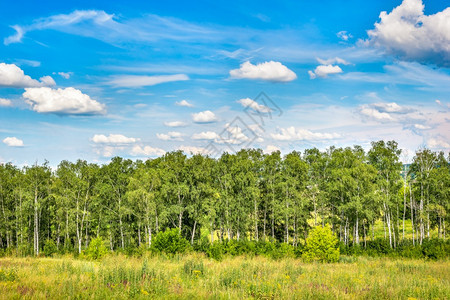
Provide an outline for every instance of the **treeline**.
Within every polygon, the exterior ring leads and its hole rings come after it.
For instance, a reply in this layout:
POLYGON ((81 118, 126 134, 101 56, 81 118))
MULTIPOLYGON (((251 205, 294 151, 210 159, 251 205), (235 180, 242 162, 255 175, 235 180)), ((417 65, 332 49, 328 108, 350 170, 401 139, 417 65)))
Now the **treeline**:
POLYGON ((140 247, 150 247, 155 234, 168 228, 178 228, 186 239, 194 244, 207 234, 210 240, 234 240, 275 241, 295 246, 304 242, 312 226, 330 224, 333 231, 344 245, 359 245, 363 247, 375 237, 374 225, 377 220, 383 220, 385 242, 391 248, 397 248, 405 238, 405 222, 412 225, 412 244, 420 244, 436 231, 439 238, 445 239, 450 207, 450 177, 449 156, 424 149, 416 152, 411 165, 402 165, 400 157, 401 151, 395 141, 375 141, 367 154, 360 145, 352 148, 307 149, 302 153, 294 151, 282 157, 279 151, 264 155, 260 149, 246 149, 234 154, 225 153, 217 159, 201 155, 187 156, 180 151, 168 153, 161 157, 137 162, 115 156, 109 164, 99 165, 80 160, 76 162, 62 161, 54 171, 47 163, 19 168, 11 164, 0 164, 0 249, 21 254, 38 255, 47 241, 53 241, 59 251, 80 253, 87 248, 91 239, 100 237, 107 241, 111 250, 123 250, 140 247))

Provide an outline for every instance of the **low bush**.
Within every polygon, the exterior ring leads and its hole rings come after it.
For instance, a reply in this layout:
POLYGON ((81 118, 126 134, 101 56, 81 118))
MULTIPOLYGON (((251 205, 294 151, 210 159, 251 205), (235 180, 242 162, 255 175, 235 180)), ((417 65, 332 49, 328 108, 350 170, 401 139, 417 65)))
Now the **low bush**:
POLYGON ((44 248, 44 254, 47 256, 52 256, 59 251, 54 241, 50 239, 48 239, 45 241, 44 248))
POLYGON ((160 231, 152 241, 151 249, 156 252, 163 252, 167 254, 171 254, 182 253, 186 252, 191 249, 189 242, 183 237, 181 235, 178 229, 174 228, 172 229, 168 229, 164 232, 160 231))
POLYGON ((95 238, 90 242, 88 247, 85 252, 85 256, 89 259, 97 260, 102 258, 103 257, 108 253, 108 249, 105 245, 105 243, 101 237, 97 237, 99 238, 95 238))
POLYGON ((302 256, 304 260, 309 262, 313 261, 326 262, 338 262, 340 253, 338 246, 338 240, 331 230, 329 226, 322 227, 318 226, 311 230, 307 239, 306 240, 306 244, 302 256))

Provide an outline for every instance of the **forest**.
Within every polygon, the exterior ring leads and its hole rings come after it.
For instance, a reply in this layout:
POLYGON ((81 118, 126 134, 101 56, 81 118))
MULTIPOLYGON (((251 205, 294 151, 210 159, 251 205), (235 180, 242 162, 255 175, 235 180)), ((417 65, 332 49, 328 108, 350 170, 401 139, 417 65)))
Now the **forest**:
POLYGON ((0 164, 0 247, 3 254, 40 255, 47 244, 55 245, 59 253, 82 253, 94 238, 102 238, 112 251, 130 251, 134 249, 151 247, 154 236, 167 229, 176 228, 192 246, 207 238, 210 243, 229 241, 270 241, 295 247, 303 244, 314 226, 328 224, 343 246, 358 245, 362 247, 375 238, 375 222, 383 222, 384 242, 394 250, 406 237, 414 245, 420 245, 431 237, 445 241, 450 209, 450 176, 449 155, 427 149, 418 150, 408 165, 401 162, 404 156, 395 141, 376 141, 367 153, 359 146, 343 148, 330 147, 325 152, 314 148, 300 152, 294 151, 284 156, 277 152, 265 154, 259 149, 244 149, 234 154, 224 153, 217 159, 202 155, 187 155, 179 150, 154 159, 134 161, 114 156, 108 164, 100 165, 81 160, 75 162, 63 161, 53 170, 47 162, 19 168, 10 163, 0 164), (405 238, 405 223, 409 225, 410 231, 405 238))

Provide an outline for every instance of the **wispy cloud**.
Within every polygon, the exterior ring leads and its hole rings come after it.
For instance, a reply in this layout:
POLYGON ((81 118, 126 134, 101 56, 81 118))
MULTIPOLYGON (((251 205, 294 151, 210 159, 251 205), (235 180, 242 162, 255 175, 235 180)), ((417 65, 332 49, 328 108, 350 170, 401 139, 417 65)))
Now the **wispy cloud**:
POLYGON ((115 87, 124 87, 126 88, 151 86, 168 82, 180 81, 184 81, 189 80, 188 76, 184 74, 176 74, 174 75, 159 75, 151 76, 129 75, 115 75, 110 77, 112 78, 105 83, 115 87))

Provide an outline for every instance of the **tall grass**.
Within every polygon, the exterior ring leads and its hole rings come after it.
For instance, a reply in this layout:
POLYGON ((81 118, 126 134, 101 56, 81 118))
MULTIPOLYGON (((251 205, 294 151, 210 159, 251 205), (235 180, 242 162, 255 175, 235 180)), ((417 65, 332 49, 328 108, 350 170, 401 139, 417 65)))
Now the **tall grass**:
POLYGON ((332 298, 349 299, 446 299, 450 293, 450 263, 446 261, 429 261, 398 259, 361 257, 343 257, 339 263, 327 264, 308 264, 294 258, 275 260, 261 256, 251 257, 242 256, 225 258, 220 263, 198 254, 168 256, 161 255, 138 258, 129 258, 119 255, 111 255, 98 262, 78 260, 69 257, 55 258, 0 258, 0 299, 59 299, 63 298, 86 299, 126 299, 130 298, 199 299, 243 299, 247 298, 268 299, 278 298, 289 299, 328 299, 332 298))

